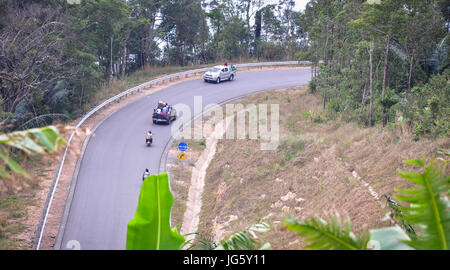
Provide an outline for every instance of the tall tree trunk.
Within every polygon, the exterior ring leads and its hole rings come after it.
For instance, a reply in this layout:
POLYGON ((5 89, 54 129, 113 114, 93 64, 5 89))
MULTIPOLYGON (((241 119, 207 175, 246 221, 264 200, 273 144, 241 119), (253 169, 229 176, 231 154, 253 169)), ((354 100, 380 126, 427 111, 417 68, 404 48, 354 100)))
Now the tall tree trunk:
POLYGON ((167 34, 166 37, 167 49, 168 65, 172 64, 171 63, 170 52, 170 47, 169 38, 167 34))
POLYGON ((146 50, 146 56, 145 63, 151 62, 150 61, 150 53, 147 52, 150 52, 152 49, 154 36, 155 34, 155 18, 156 14, 152 14, 151 21, 151 23, 148 31, 147 32, 147 38, 145 50, 146 50))
POLYGON ((329 39, 328 30, 328 23, 327 21, 326 28, 326 40, 324 48, 323 56, 325 65, 329 64, 328 63, 328 43, 329 39))
POLYGON ((382 96, 384 96, 385 95, 387 80, 388 64, 389 60, 390 46, 391 34, 388 34, 386 42, 386 46, 384 62, 383 80, 382 87, 382 96))
POLYGON ((410 60, 410 64, 408 76, 408 92, 410 92, 411 88, 411 82, 413 70, 414 64, 414 54, 412 54, 410 60))
POLYGON ((369 93, 370 97, 369 113, 369 125, 372 126, 373 124, 373 59, 374 43, 372 42, 370 42, 370 48, 368 48, 369 58, 370 73, 369 78, 369 93))
POLYGON ((367 91, 366 92, 367 86, 366 88, 367 84, 365 82, 364 85, 362 99, 361 104, 360 113, 362 113, 365 107, 367 95, 366 93, 367 91))
MULTIPOLYGON (((84 85, 82 82, 81 86, 80 97, 79 108, 83 110, 83 105, 84 89, 84 85)), ((82 74, 84 78, 84 71, 82 74)))
POLYGON ((113 75, 113 35, 111 35, 110 38, 110 68, 108 76, 108 80, 111 81, 112 81, 113 75))
POLYGON ((146 43, 145 39, 142 39, 141 42, 141 46, 142 50, 140 54, 140 66, 141 68, 145 66, 146 64, 146 51, 147 53, 146 47, 146 43))
POLYGON ((257 57, 258 61, 259 59, 259 47, 258 47, 260 43, 261 37, 262 16, 261 10, 258 10, 255 15, 255 27, 254 36, 255 40, 254 53, 257 57))
POLYGON ((247 0, 246 15, 247 33, 245 49, 245 55, 247 59, 249 55, 248 53, 248 50, 250 46, 250 31, 251 33, 250 24, 250 12, 251 0, 247 0))
MULTIPOLYGON (((382 92, 382 97, 385 97, 386 91, 387 78, 388 66, 389 59, 390 47, 391 34, 389 33, 387 37, 385 54, 384 65, 383 75, 382 92)), ((383 127, 385 127, 387 123, 387 109, 384 105, 383 107, 383 127)))
POLYGON ((123 59, 121 69, 121 76, 124 77, 125 75, 126 70, 127 56, 127 49, 126 42, 125 42, 123 50, 123 59))
POLYGON ((331 43, 330 47, 329 54, 327 57, 330 59, 332 68, 334 69, 331 70, 335 70, 333 67, 333 63, 335 66, 334 51, 334 24, 332 24, 331 27, 331 43))

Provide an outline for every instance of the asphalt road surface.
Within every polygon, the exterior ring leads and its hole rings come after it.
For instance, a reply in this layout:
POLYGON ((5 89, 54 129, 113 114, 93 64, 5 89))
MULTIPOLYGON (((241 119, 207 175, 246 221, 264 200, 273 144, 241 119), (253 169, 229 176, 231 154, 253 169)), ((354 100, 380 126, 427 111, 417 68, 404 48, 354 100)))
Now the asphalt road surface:
POLYGON ((81 162, 80 168, 73 198, 62 239, 61 249, 65 249, 69 241, 74 240, 78 241, 82 250, 91 249, 126 249, 126 240, 127 224, 134 217, 142 181, 142 175, 145 168, 149 168, 151 173, 158 173, 159 169, 161 156, 171 135, 171 127, 163 124, 157 125, 152 123, 151 115, 159 100, 163 100, 172 105, 182 103, 191 107, 193 112, 194 96, 202 96, 204 106, 211 103, 220 103, 239 96, 267 89, 285 87, 305 84, 309 82, 311 74, 310 69, 287 69, 250 72, 238 72, 234 81, 217 84, 213 83, 205 83, 201 78, 180 83, 149 95, 125 107, 112 115, 96 129, 95 136, 90 139, 81 162), (145 135, 147 130, 152 130, 153 136, 153 143, 151 147, 145 147, 145 135))

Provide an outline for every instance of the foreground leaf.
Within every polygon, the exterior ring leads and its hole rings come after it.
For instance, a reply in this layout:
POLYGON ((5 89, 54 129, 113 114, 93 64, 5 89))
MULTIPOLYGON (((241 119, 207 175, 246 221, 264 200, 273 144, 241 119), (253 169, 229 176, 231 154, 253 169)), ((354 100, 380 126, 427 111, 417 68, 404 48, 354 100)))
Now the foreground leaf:
MULTIPOLYGON (((425 169, 424 173, 414 173, 403 171, 399 171, 400 176, 418 185, 420 188, 407 190, 399 189, 394 189, 398 193, 393 196, 398 200, 409 203, 409 207, 399 207, 404 213, 402 219, 411 224, 416 225, 421 233, 416 239, 406 241, 404 242, 417 249, 436 250, 448 250, 450 243, 450 213, 449 211, 450 205, 446 196, 449 190, 449 186, 450 176, 444 176, 445 168, 437 168, 433 161, 425 169)), ((414 164, 425 168, 425 159, 414 161, 407 161, 407 164, 414 164)))
POLYGON ((151 175, 146 178, 142 185, 137 208, 135 217, 128 223, 126 250, 179 250, 186 239, 178 233, 176 228, 170 229, 170 215, 172 206, 174 199, 170 191, 168 175, 166 172, 158 175, 151 175))
POLYGON ((220 244, 215 250, 258 250, 256 249, 262 250, 266 250, 270 249, 270 243, 264 243, 261 247, 257 247, 258 243, 257 239, 254 237, 253 232, 266 232, 271 228, 267 223, 262 223, 251 226, 244 230, 236 233, 231 236, 228 240, 223 240, 220 244))
MULTIPOLYGON (((26 177, 29 177, 29 174, 18 164, 10 157, 7 155, 5 153, 1 148, 0 151, 0 159, 13 171, 17 173, 21 174, 26 177)), ((8 178, 9 174, 5 172, 4 176, 8 178)), ((3 178, 3 176, 1 173, 0 176, 1 174, 3 178)))
MULTIPOLYGON (((15 161, 9 156, 11 149, 17 149, 22 151, 29 155, 33 153, 44 154, 57 151, 60 146, 66 142, 60 134, 57 128, 53 126, 47 126, 49 127, 35 128, 29 130, 0 134, 0 161, 11 171, 21 174, 26 177, 29 177, 28 173, 15 161)), ((10 176, 9 171, 4 168, 1 168, 0 175, 2 178, 6 178, 10 176)))
POLYGON ((350 221, 347 220, 345 228, 341 227, 340 217, 329 216, 326 221, 321 219, 315 218, 305 221, 301 221, 291 218, 286 219, 284 223, 288 230, 294 231, 307 240, 310 244, 306 247, 307 249, 322 250, 363 250, 367 249, 367 245, 369 238, 367 234, 363 233, 362 237, 358 239, 351 233, 350 221))

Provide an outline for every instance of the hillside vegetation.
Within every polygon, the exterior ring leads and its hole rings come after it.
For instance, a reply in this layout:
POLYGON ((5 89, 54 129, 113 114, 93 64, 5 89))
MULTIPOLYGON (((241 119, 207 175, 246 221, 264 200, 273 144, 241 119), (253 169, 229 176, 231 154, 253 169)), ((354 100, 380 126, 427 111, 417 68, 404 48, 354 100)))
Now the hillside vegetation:
POLYGON ((407 123, 416 140, 423 136, 427 137, 448 136, 450 128, 450 112, 449 99, 450 95, 449 72, 450 57, 449 53, 450 37, 448 25, 450 21, 448 1, 410 1, 394 0, 372 1, 346 1, 317 0, 309 2, 301 19, 303 29, 311 40, 307 51, 297 53, 298 59, 311 60, 315 63, 311 85, 311 91, 321 93, 323 106, 331 113, 338 114, 369 127, 379 123, 386 126, 400 118, 407 123))

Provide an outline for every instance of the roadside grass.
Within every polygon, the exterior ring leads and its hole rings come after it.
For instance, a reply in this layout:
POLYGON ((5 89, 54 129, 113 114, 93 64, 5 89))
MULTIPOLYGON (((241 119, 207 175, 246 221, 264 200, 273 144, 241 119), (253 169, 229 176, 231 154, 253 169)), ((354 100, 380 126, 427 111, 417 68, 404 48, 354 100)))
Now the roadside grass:
POLYGON ((278 150, 284 152, 285 156, 285 161, 289 161, 293 158, 296 157, 299 152, 304 148, 305 144, 302 140, 301 138, 292 137, 290 138, 285 138, 281 139, 280 144, 278 148, 278 150))
POLYGON ((323 105, 320 98, 307 93, 307 87, 295 87, 286 89, 258 93, 234 102, 243 104, 280 103, 280 143, 278 149, 273 151, 261 151, 259 140, 219 140, 216 154, 207 170, 199 228, 199 232, 213 241, 226 238, 232 234, 256 223, 265 222, 271 224, 271 230, 261 235, 261 241, 270 242, 273 249, 302 249, 305 245, 294 233, 286 231, 281 225, 287 216, 303 218, 337 211, 343 217, 348 216, 352 221, 353 232, 358 236, 367 228, 378 228, 388 225, 382 220, 388 211, 385 207, 385 201, 375 199, 361 182, 351 174, 354 170, 380 194, 392 195, 394 188, 410 188, 411 184, 397 176, 397 169, 405 169, 404 160, 423 156, 434 157, 439 149, 449 149, 450 143, 449 139, 423 140, 416 142, 407 136, 400 136, 396 130, 383 129, 379 126, 368 128, 362 128, 353 123, 348 123, 339 119, 328 120, 322 109, 323 105))
POLYGON ((20 249, 27 248, 27 243, 21 240, 15 239, 17 235, 21 233, 25 230, 25 226, 23 223, 27 215, 27 206, 34 203, 32 196, 22 195, 14 195, 4 196, 0 201, 0 249, 20 249))
POLYGON ((30 174, 32 178, 28 179, 17 175, 9 179, 1 179, 4 181, 10 181, 8 184, 9 189, 2 192, 0 196, 0 250, 23 249, 28 249, 32 248, 32 241, 34 238, 33 227, 32 229, 28 220, 31 211, 39 211, 31 214, 39 216, 42 210, 38 208, 36 203, 37 199, 37 194, 43 190, 43 180, 47 177, 53 177, 53 173, 50 168, 54 162, 54 157, 51 156, 43 158, 39 156, 34 156, 29 158, 22 165, 30 174))

